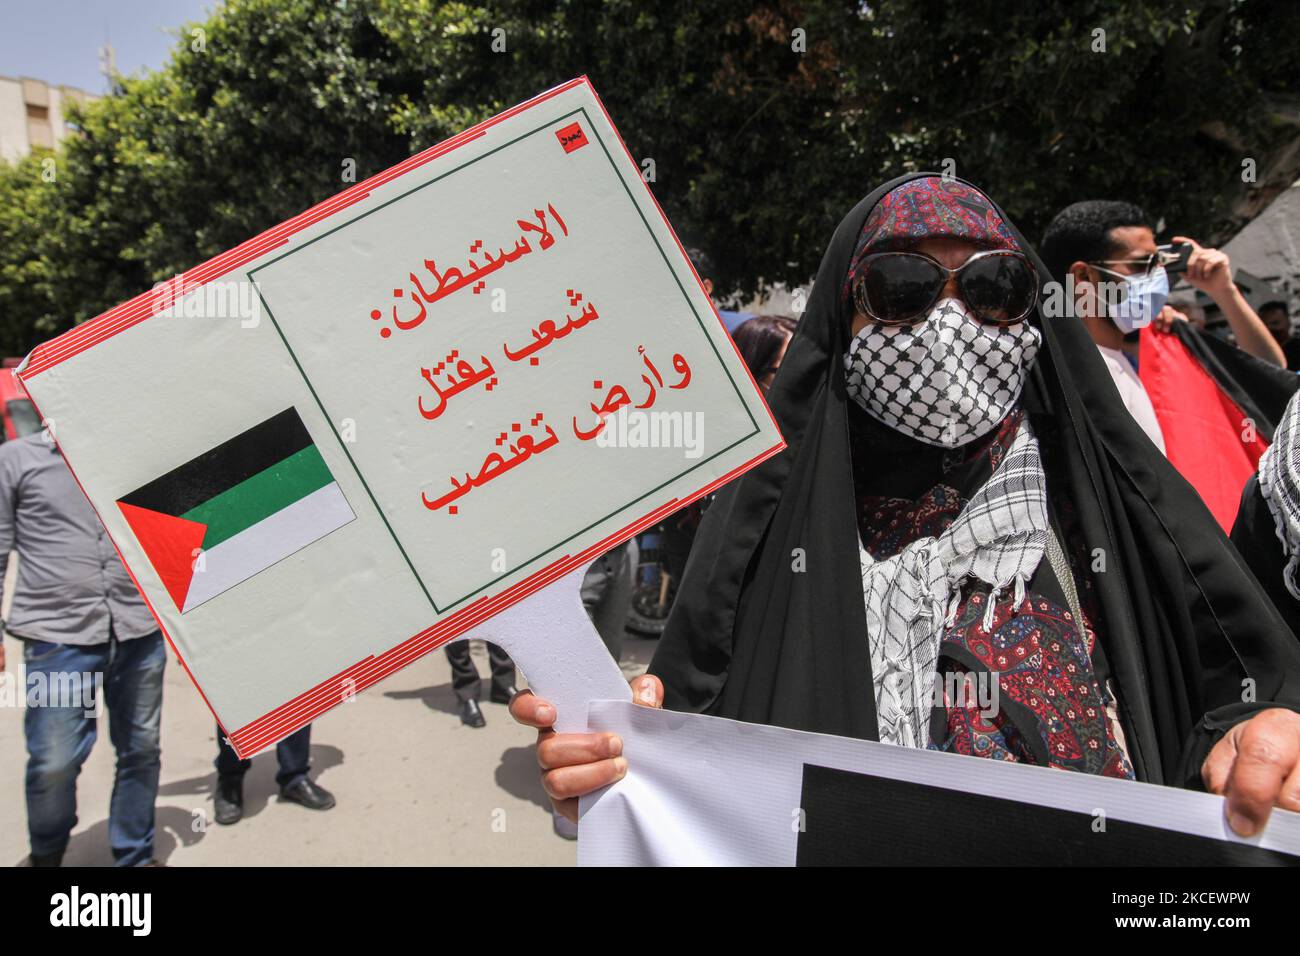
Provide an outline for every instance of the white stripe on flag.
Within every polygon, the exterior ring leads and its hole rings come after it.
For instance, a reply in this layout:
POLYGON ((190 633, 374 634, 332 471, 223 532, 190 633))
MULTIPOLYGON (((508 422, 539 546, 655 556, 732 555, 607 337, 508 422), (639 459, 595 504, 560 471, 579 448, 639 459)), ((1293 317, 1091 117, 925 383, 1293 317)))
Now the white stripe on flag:
POLYGON ((337 483, 332 482, 212 548, 202 552, 203 562, 195 572, 185 602, 185 612, 222 593, 349 522, 355 517, 337 483))

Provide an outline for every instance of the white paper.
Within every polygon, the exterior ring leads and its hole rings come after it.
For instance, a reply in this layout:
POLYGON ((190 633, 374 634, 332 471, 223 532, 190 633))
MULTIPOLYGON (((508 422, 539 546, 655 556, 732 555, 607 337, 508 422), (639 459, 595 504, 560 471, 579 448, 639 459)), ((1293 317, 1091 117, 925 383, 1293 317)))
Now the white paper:
POLYGON ((580 592, 585 569, 581 569, 526 598, 461 636, 456 640, 485 640, 504 648, 527 677, 532 691, 557 707, 556 731, 563 733, 583 733, 586 729, 587 704, 594 698, 631 700, 630 686, 600 638, 583 605, 580 592))
POLYGON ((619 733, 623 740, 629 771, 620 783, 581 800, 579 864, 587 866, 790 866, 796 861, 803 766, 807 764, 931 785, 965 793, 976 793, 1092 815, 1101 807, 1109 818, 1261 847, 1300 856, 1300 815, 1275 809, 1264 832, 1245 840, 1227 828, 1221 797, 1168 787, 803 732, 712 717, 656 710, 618 701, 594 701, 589 708, 590 730, 619 733))

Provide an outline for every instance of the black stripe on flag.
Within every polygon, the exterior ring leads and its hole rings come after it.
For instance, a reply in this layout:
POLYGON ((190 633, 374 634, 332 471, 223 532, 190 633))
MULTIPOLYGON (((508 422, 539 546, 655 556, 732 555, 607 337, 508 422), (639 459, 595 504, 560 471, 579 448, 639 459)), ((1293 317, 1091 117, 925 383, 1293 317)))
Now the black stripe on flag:
POLYGON ((295 409, 291 407, 187 462, 120 499, 124 503, 175 516, 179 516, 313 443, 310 435, 295 409))
POLYGON ((1183 867, 1295 865, 1296 858, 1273 850, 1112 818, 1106 819, 1104 832, 1096 830, 1092 814, 1088 814, 982 794, 804 764, 801 797, 804 828, 797 836, 796 864, 800 866, 935 866, 940 867, 1025 866, 1176 866, 1183 867))

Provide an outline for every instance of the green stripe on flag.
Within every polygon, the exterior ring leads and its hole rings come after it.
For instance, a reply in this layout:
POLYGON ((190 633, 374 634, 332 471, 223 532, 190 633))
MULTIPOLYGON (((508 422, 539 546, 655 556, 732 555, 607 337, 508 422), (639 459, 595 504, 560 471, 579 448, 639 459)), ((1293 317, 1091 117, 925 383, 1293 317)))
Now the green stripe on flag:
POLYGON ((238 534, 291 504, 331 483, 334 479, 315 445, 308 446, 185 513, 180 517, 208 525, 202 547, 206 550, 238 534))

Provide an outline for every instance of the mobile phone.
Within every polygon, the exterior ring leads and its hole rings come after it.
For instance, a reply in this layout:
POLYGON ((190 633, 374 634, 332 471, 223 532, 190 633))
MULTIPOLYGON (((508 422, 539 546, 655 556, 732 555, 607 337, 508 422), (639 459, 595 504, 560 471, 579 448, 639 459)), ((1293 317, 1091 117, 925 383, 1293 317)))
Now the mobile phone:
POLYGON ((1161 245, 1157 247, 1164 262, 1164 267, 1167 273, 1174 274, 1185 272, 1192 249, 1191 243, 1161 245))

